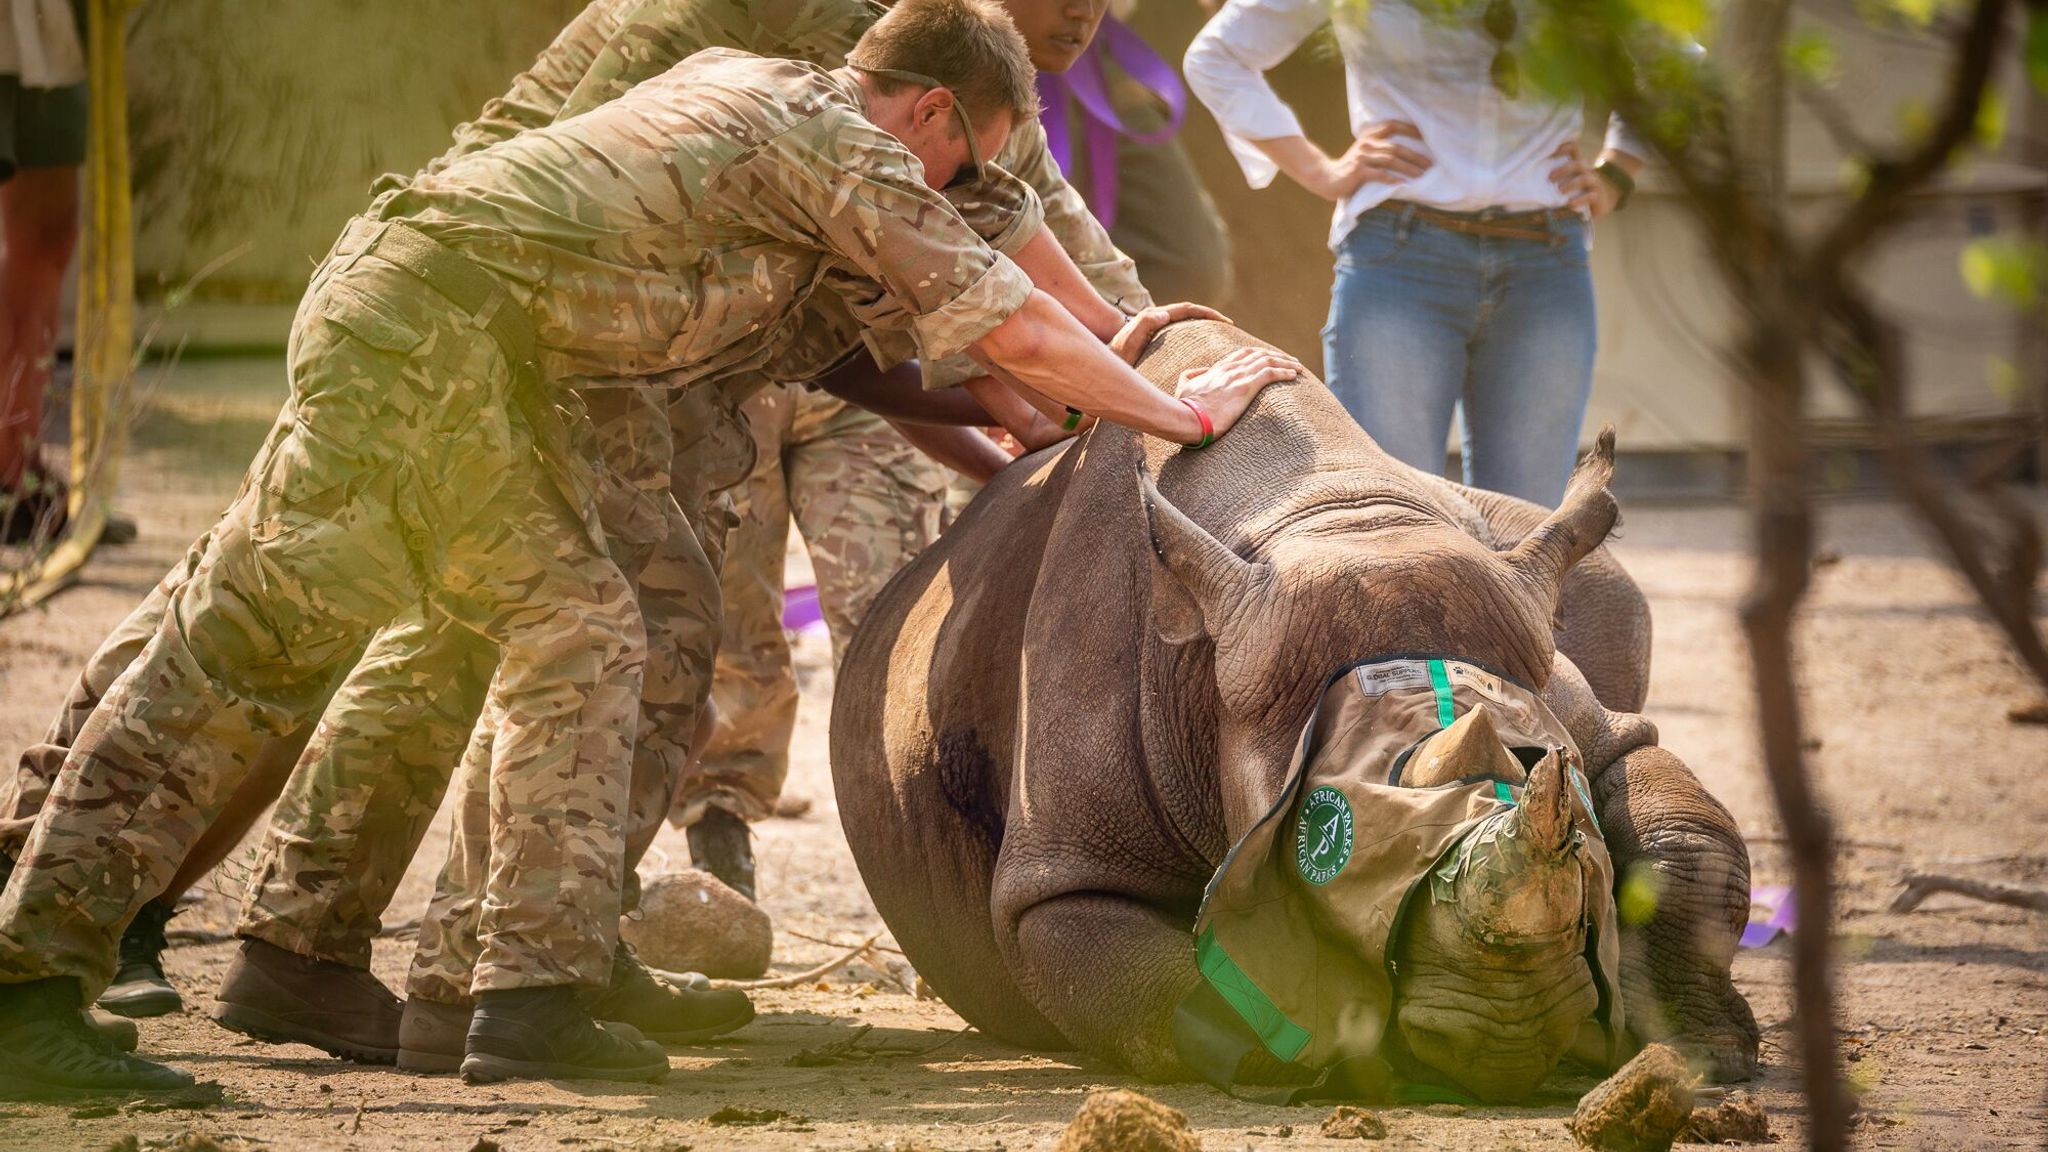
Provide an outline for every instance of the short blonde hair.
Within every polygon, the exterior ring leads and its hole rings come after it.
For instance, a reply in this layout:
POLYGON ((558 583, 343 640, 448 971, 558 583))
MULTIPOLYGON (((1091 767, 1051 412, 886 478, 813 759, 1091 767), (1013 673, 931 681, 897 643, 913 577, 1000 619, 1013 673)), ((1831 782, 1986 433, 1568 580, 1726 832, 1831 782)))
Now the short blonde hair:
MULTIPOLYGON (((1039 114, 1034 71, 1026 44, 1006 10, 993 0, 899 0, 861 37, 847 59, 855 67, 876 72, 894 71, 920 73, 951 90, 977 122, 1007 110, 1018 124, 1039 114)), ((911 82, 897 77, 875 76, 885 92, 894 92, 911 82)))

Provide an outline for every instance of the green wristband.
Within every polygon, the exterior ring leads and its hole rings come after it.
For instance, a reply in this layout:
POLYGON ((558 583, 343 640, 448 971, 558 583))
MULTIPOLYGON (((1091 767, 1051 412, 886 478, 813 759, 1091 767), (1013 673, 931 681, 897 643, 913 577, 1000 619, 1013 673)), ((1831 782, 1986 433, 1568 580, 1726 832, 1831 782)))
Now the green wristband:
POLYGON ((1086 415, 1080 410, 1070 405, 1066 407, 1067 417, 1061 428, 1066 431, 1072 431, 1077 428, 1086 415))

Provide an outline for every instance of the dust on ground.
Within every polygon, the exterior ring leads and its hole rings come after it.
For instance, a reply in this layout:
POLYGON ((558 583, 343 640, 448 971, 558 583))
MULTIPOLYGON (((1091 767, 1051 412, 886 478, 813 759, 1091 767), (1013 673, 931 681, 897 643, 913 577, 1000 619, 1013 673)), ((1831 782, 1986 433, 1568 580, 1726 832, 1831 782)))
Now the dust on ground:
MULTIPOLYGON (((2042 1148, 2048 1128, 2048 917, 1939 895, 1907 915, 1885 911, 1904 872, 1922 869, 2048 885, 2048 726, 2008 723, 2006 709, 2035 695, 1967 593, 1895 506, 1845 499, 1825 504, 1816 583, 1799 639, 1812 758, 1841 835, 1841 1042, 1865 1112, 1854 1139, 1863 1148, 2042 1148)), ((224 1098, 161 1111, 118 1101, 62 1105, 0 1104, 0 1148, 100 1149, 132 1135, 146 1146, 190 1130, 230 1147, 312 1150, 499 1149, 1048 1149, 1090 1089, 1136 1086, 1187 1115, 1210 1150, 1345 1148, 1317 1133, 1328 1108, 1252 1105, 1196 1085, 1144 1086, 1090 1058, 1015 1049, 974 1033, 941 1004, 911 997, 907 972, 857 964, 804 988, 760 993, 758 1022, 713 1045, 672 1048, 672 1076, 657 1088, 567 1082, 469 1087, 452 1077, 417 1077, 341 1063, 309 1048, 258 1044, 215 1027, 203 1013, 234 945, 213 941, 174 946, 168 965, 188 1004, 183 1013, 142 1023, 143 1049, 223 1086, 224 1098)), ((99 553, 81 584, 42 610, 0 622, 0 758, 7 762, 44 727, 86 653, 223 505, 275 410, 282 379, 273 360, 191 364, 157 382, 124 475, 122 508, 140 522, 138 542, 99 553)), ((1727 506, 1632 505, 1617 552, 1649 594, 1657 625, 1650 713, 1664 737, 1737 815, 1752 847, 1758 885, 1786 883, 1785 859, 1751 731, 1753 711, 1736 611, 1747 573, 1743 513, 1727 506)), ((803 972, 882 930, 839 830, 825 756, 831 661, 822 639, 807 636, 798 646, 803 697, 789 792, 812 802, 807 815, 764 823, 757 836, 763 902, 777 924, 776 968, 803 972)), ((1565 1118, 1591 1078, 1556 1077, 1542 1107, 1386 1109, 1389 1148, 1569 1149, 1565 1118)), ((1764 1070, 1755 1086, 1781 1142, 1797 1141, 1802 1125, 1789 1026, 1788 950, 1784 941, 1741 955, 1736 975, 1765 1029, 1764 1070)), ((173 923, 181 933, 224 931, 248 865, 247 848, 208 881, 202 900, 173 923)), ((447 840, 438 826, 386 920, 395 926, 418 916, 447 840)), ((403 931, 378 941, 375 970, 397 986, 412 942, 403 931)), ((646 868, 688 862, 681 834, 665 831, 646 868)), ((792 551, 792 579, 809 579, 800 550, 792 551)))

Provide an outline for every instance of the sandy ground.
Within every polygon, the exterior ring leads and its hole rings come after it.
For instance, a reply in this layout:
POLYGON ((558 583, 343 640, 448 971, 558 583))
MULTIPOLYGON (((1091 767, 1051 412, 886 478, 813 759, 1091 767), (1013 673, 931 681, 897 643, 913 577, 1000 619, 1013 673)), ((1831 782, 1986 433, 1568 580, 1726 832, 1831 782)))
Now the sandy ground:
MULTIPOLYGON (((2036 1148, 2048 1143, 2048 918, 1943 896, 1904 916, 1885 911, 1902 873, 1919 868, 2048 885, 2048 727, 2009 723, 2006 708, 2034 696, 1966 593, 1894 506, 1846 499, 1825 505, 1821 566, 1800 638, 1814 761, 1841 833, 1842 1046, 1865 1109, 1856 1144, 1872 1148, 2036 1148)), ((853 966, 809 988, 760 994, 758 1023, 713 1046, 672 1049, 673 1075, 657 1090, 572 1083, 467 1087, 454 1078, 418 1078, 333 1062, 312 1049, 260 1045, 214 1027, 202 1013, 233 946, 208 942, 174 947, 168 967, 189 1001, 185 1012, 142 1024, 144 1049, 223 1086, 222 1103, 160 1112, 135 1101, 83 1106, 0 1104, 0 1148, 101 1148, 130 1136, 148 1146, 190 1130, 231 1148, 386 1149, 1047 1149, 1090 1088, 1131 1084, 1114 1069, 1070 1054, 1022 1052, 966 1031, 950 1011, 902 992, 904 974, 853 966), (798 1053, 847 1038, 866 1025, 862 1058, 820 1068, 790 1063, 798 1053), (714 1122, 722 1108, 776 1109, 784 1117, 756 1125, 714 1122)), ((0 756, 8 759, 46 723, 81 658, 225 501, 277 404, 280 376, 272 361, 195 363, 159 379, 124 477, 124 509, 141 521, 140 540, 97 557, 80 585, 41 610, 0 622, 0 756)), ((1735 608, 1746 573, 1742 513, 1730 507, 1632 506, 1618 552, 1649 593, 1657 619, 1656 661, 1650 709, 1665 738, 1736 812, 1752 846, 1759 885, 1786 882, 1783 852, 1751 733, 1752 708, 1735 608)), ((807 817, 769 822, 758 831, 763 901, 778 925, 776 968, 800 972, 883 927, 868 902, 838 827, 825 758, 830 662, 821 639, 805 638, 800 651, 804 701, 789 792, 814 802, 807 817)), ((1391 1148, 1566 1148, 1569 1102, 1591 1082, 1560 1075, 1548 1108, 1389 1110, 1391 1148)), ((1209 1149, 1342 1147, 1315 1134, 1326 1108, 1249 1105, 1196 1085, 1145 1089, 1188 1115, 1209 1149)), ((1788 1023, 1787 949, 1783 942, 1741 955, 1736 975, 1767 1031, 1759 1090, 1781 1140, 1797 1140, 1802 1122, 1788 1023)), ((199 906, 177 921, 182 930, 224 929, 249 863, 246 849, 211 878, 199 906)), ((446 836, 437 829, 387 921, 416 917, 446 836)), ((377 971, 395 984, 411 941, 399 935, 379 941, 377 971)), ((688 862, 680 834, 665 833, 647 869, 688 862)), ((801 553, 792 552, 792 579, 808 577, 801 553)))

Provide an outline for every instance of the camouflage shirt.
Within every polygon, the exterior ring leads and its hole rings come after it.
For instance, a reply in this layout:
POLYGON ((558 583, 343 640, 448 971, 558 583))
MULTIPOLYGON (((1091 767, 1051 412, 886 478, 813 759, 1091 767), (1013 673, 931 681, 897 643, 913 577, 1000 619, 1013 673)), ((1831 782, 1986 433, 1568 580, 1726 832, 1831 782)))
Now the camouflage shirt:
MULTIPOLYGON (((800 58, 830 69, 840 67, 859 36, 887 10, 873 0, 594 0, 502 97, 489 103, 480 118, 458 129, 454 148, 427 167, 434 172, 459 156, 536 127, 597 108, 705 47, 730 47, 762 55, 800 58)), ((949 195, 968 223, 996 249, 1009 252, 1035 234, 1038 212, 1020 204, 1016 181, 1033 190, 1045 225, 1104 299, 1128 313, 1151 304, 1131 260, 1118 250, 1050 156, 1041 124, 1019 124, 993 164, 1014 178, 986 181, 949 195)), ((954 385, 982 371, 963 356, 941 363, 925 363, 928 385, 954 385)), ((906 350, 882 333, 869 336, 869 346, 885 365, 902 358, 906 350)), ((812 331, 840 331, 844 325, 820 323, 812 331)))
POLYGON ((592 111, 470 153, 377 198, 371 216, 405 222, 504 277, 531 310, 539 332, 541 371, 549 380, 656 376, 675 385, 764 365, 775 348, 773 337, 822 288, 851 271, 879 289, 845 300, 860 323, 905 326, 927 360, 956 355, 1023 305, 1030 282, 1009 258, 991 250, 946 201, 924 184, 914 155, 866 119, 863 97, 850 73, 715 49, 695 56, 592 111))

